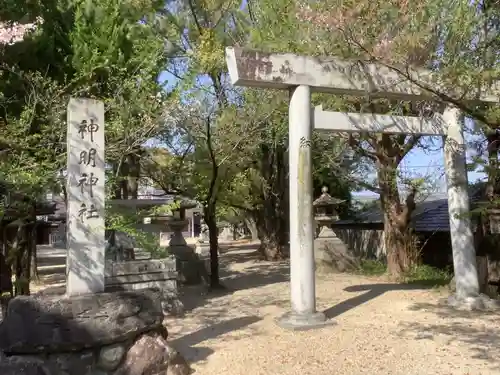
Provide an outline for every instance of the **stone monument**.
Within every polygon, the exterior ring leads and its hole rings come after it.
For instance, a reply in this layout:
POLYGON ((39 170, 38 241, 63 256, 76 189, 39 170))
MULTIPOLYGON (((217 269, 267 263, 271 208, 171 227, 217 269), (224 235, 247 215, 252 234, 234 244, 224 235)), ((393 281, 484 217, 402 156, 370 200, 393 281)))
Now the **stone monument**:
POLYGON ((338 216, 335 210, 335 206, 345 201, 331 197, 327 187, 323 187, 321 196, 312 203, 315 210, 315 214, 314 218, 319 228, 319 233, 314 242, 314 249, 316 268, 318 270, 343 272, 357 268, 357 263, 354 257, 348 251, 347 247, 336 235, 331 227, 332 223, 338 220, 338 216))
POLYGON ((93 99, 71 98, 68 105, 67 118, 67 223, 67 295, 71 296, 103 292, 105 288, 105 224, 104 220, 105 210, 104 103, 93 99))
MULTIPOLYGON (((68 106, 68 167, 67 190, 68 194, 67 223, 68 250, 67 261, 67 296, 47 296, 42 293, 32 296, 19 296, 9 302, 6 315, 0 322, 0 375, 30 375, 137 375, 163 373, 175 375, 188 375, 191 370, 185 359, 166 342, 168 332, 163 324, 166 308, 165 289, 174 289, 177 278, 175 270, 167 268, 165 263, 174 260, 158 260, 155 265, 136 262, 108 263, 115 270, 107 277, 118 284, 119 290, 112 293, 104 292, 105 284, 104 181, 104 104, 98 101, 72 98, 68 106), (123 291, 127 287, 117 279, 125 277, 128 284, 136 284, 129 279, 131 274, 136 277, 158 275, 163 287, 139 289, 132 285, 129 291, 123 291)), ((150 282, 157 284, 158 280, 149 277, 150 282)))

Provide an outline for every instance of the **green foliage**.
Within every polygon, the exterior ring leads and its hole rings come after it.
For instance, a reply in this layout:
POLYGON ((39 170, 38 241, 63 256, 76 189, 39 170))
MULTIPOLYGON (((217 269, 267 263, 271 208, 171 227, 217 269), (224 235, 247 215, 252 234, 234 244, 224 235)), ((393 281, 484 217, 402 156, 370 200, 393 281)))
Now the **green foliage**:
POLYGON ((427 286, 436 287, 448 285, 451 281, 453 277, 453 273, 448 269, 444 270, 427 265, 418 265, 407 272, 403 277, 403 281, 410 284, 426 285, 427 286))
MULTIPOLYGON (((229 45, 242 45, 270 51, 282 51, 316 55, 331 55, 380 62, 388 69, 430 67, 435 70, 437 97, 444 102, 454 102, 469 116, 481 123, 496 126, 499 122, 499 109, 493 106, 480 106, 464 99, 476 93, 475 87, 485 88, 500 77, 498 57, 499 8, 483 5, 477 9, 465 0, 451 3, 441 0, 341 1, 305 2, 286 0, 248 0, 245 7, 233 0, 180 0, 167 2, 146 0, 9 1, 0 8, 0 21, 43 20, 42 24, 23 41, 11 46, 0 46, 0 178, 15 190, 36 198, 61 184, 58 173, 65 163, 65 112, 69 96, 86 96, 103 100, 106 106, 106 160, 113 170, 107 173, 107 195, 111 197, 114 188, 120 181, 119 170, 129 156, 141 158, 143 172, 160 187, 196 199, 212 209, 212 214, 230 221, 240 220, 249 212, 262 211, 271 201, 274 211, 281 211, 285 187, 288 124, 287 93, 267 90, 236 89, 227 82, 224 48, 229 45), (177 80, 168 93, 157 81, 163 69, 177 80), (143 152, 144 142, 154 136, 163 146, 143 152)), ((312 143, 316 196, 323 185, 328 186, 331 195, 348 201, 339 210, 342 215, 348 212, 351 189, 377 185, 351 179, 354 172, 368 172, 377 144, 385 143, 400 151, 401 158, 415 145, 413 138, 383 137, 349 137, 334 135, 314 134, 312 143), (357 145, 355 154, 351 153, 347 143, 357 145)), ((359 111, 368 108, 393 113, 419 113, 411 104, 384 100, 315 94, 312 102, 340 110, 359 111)), ((108 209, 108 226, 127 233, 133 230, 137 218, 108 209)), ((427 179, 402 176, 408 186, 427 191, 430 184, 427 179)), ((156 213, 169 213, 173 206, 157 208, 156 213)), ((396 173, 387 185, 394 185, 396 173)))
MULTIPOLYGON (((0 8, 0 23, 41 19, 35 31, 26 35, 24 40, 12 45, 0 45, 0 181, 8 186, 9 191, 40 201, 44 199, 47 192, 59 193, 64 190, 65 182, 58 173, 66 167, 66 107, 70 96, 95 98, 105 102, 106 118, 106 162, 113 167, 113 171, 107 171, 106 194, 108 199, 119 181, 115 166, 123 164, 128 155, 139 155, 142 145, 163 127, 162 117, 170 98, 157 81, 167 57, 160 23, 164 2, 147 0, 107 1, 76 1, 57 0, 50 2, 34 1, 8 2, 0 8)), ((122 232, 135 239, 137 245, 154 254, 158 253, 158 239, 137 229, 138 214, 120 211, 108 205, 106 209, 106 229, 122 232)))
POLYGON ((159 239, 151 233, 137 229, 137 225, 143 217, 143 213, 129 212, 123 209, 118 209, 109 205, 108 204, 106 211, 106 229, 113 231, 120 232, 125 234, 134 240, 138 248, 141 248, 149 252, 154 252, 159 246, 159 239))
POLYGON ((180 206, 181 201, 177 200, 169 204, 165 204, 160 206, 156 206, 152 209, 150 211, 150 215, 153 216, 157 216, 155 215, 162 216, 169 216, 173 214, 173 211, 177 210, 181 207, 180 206))
POLYGON ((377 260, 367 259, 362 259, 360 262, 359 268, 357 272, 363 275, 370 276, 380 276, 386 273, 387 269, 387 268, 386 264, 382 262, 377 260))
MULTIPOLYGON (((441 269, 427 265, 417 265, 402 275, 401 276, 400 281, 404 283, 413 284, 432 287, 436 287, 448 285, 451 281, 453 277, 453 273, 448 269, 441 269)), ((368 276, 381 276, 386 274, 387 270, 387 265, 383 262, 378 260, 362 259, 357 273, 368 276)))

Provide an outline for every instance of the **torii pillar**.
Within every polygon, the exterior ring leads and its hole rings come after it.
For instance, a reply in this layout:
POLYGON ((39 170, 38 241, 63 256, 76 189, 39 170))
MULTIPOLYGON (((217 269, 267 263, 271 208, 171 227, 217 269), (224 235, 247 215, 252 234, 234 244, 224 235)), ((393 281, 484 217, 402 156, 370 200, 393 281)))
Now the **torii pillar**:
MULTIPOLYGON (((368 94, 374 98, 389 98, 409 101, 434 99, 431 95, 390 69, 374 64, 362 64, 352 61, 277 53, 273 54, 232 47, 226 49, 226 60, 232 85, 241 86, 288 90, 290 94, 289 117, 289 184, 290 216, 290 261, 291 311, 278 321, 282 327, 294 329, 306 329, 325 325, 325 315, 316 311, 314 250, 313 245, 313 226, 312 165, 310 143, 313 126, 325 128, 325 124, 319 124, 311 108, 311 91, 364 96, 368 94)), ((445 147, 451 232, 457 292, 453 300, 465 301, 480 294, 475 259, 474 243, 470 225, 463 131, 454 108, 449 108, 444 115, 447 138, 445 147)), ((416 80, 432 83, 432 73, 424 70, 412 72, 416 80)), ((480 99, 488 102, 497 101, 495 95, 482 95, 480 99)))

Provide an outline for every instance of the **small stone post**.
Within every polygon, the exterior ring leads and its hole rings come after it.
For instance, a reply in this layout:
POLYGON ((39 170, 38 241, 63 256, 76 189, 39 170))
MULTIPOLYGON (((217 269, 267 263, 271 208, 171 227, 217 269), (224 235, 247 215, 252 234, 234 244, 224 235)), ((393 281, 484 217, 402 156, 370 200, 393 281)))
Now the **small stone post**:
POLYGON ((89 99, 71 98, 68 105, 67 114, 67 230, 67 282, 66 293, 70 296, 103 292, 105 287, 105 224, 104 220, 105 210, 105 170, 104 147, 104 102, 89 99))

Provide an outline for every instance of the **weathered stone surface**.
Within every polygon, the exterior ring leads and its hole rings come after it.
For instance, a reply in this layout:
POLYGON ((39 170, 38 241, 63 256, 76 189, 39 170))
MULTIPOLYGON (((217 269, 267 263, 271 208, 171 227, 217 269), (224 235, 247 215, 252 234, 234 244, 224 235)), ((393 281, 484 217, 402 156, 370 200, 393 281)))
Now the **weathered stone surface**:
POLYGON ((359 267, 359 260, 350 253, 344 243, 336 236, 331 238, 318 238, 314 240, 315 261, 318 271, 342 272, 351 271, 359 267))
POLYGON ((133 274, 142 274, 152 272, 169 272, 176 276, 176 264, 175 257, 171 256, 164 259, 141 260, 122 262, 107 262, 106 267, 108 272, 107 276, 117 276, 133 274))
POLYGON ((0 374, 3 375, 60 375, 57 373, 51 373, 44 365, 42 361, 35 358, 29 357, 22 357, 16 356, 10 357, 0 356, 0 374))
POLYGON ((164 314, 164 315, 168 316, 179 317, 183 317, 185 311, 183 303, 179 300, 178 296, 164 296, 164 297, 162 301, 162 306, 164 314))
POLYGON ((176 294, 178 289, 177 284, 178 274, 176 270, 176 258, 172 256, 164 259, 144 260, 121 262, 106 261, 106 276, 105 280, 106 286, 106 291, 110 292, 114 291, 156 289, 171 293, 176 294))
POLYGON ((177 296, 155 290, 143 290, 136 292, 122 292, 58 299, 54 297, 21 297, 13 299, 9 304, 7 317, 0 325, 0 375, 177 375, 186 375, 190 373, 190 368, 183 357, 165 341, 169 333, 162 324, 164 316, 162 309, 162 300, 169 296, 175 301, 177 296))
POLYGON ((193 371, 183 356, 171 346, 167 346, 167 350, 169 353, 170 359, 168 368, 167 375, 190 375, 193 371))
POLYGON ((126 355, 124 361, 113 375, 165 375, 169 374, 176 375, 187 375, 192 371, 184 359, 176 350, 169 346, 162 335, 159 334, 155 335, 144 335, 139 338, 129 350, 126 355))
POLYGON ((71 353, 51 354, 45 362, 45 366, 49 369, 50 373, 60 375, 88 375, 95 366, 96 359, 94 353, 89 350, 77 353, 71 353))
POLYGON ((99 368, 104 370, 111 371, 115 370, 121 362, 126 352, 126 347, 122 344, 115 344, 113 345, 105 346, 100 350, 98 362, 97 364, 99 368))
POLYGON ((87 349, 112 344, 134 338, 143 332, 155 330, 162 326, 163 314, 161 303, 161 292, 153 290, 95 294, 70 298, 30 297, 23 296, 15 298, 8 304, 8 312, 0 326, 0 349, 9 355, 14 354, 62 353, 87 349))
POLYGON ((480 294, 476 296, 466 297, 461 297, 456 294, 451 294, 448 298, 443 301, 441 301, 453 308, 458 310, 473 311, 498 311, 500 308, 500 300, 490 298, 490 297, 484 294, 480 294))
POLYGON ((66 293, 71 296, 104 292, 105 288, 104 270, 105 266, 105 250, 106 246, 105 229, 105 134, 104 103, 95 99, 81 98, 70 98, 67 109, 67 181, 66 185, 67 195, 66 214, 67 240, 66 293), (89 190, 83 189, 79 180, 83 177, 95 178, 91 181, 92 193, 92 202, 88 201, 89 190), (81 157, 87 157, 87 162, 82 164, 81 157))

